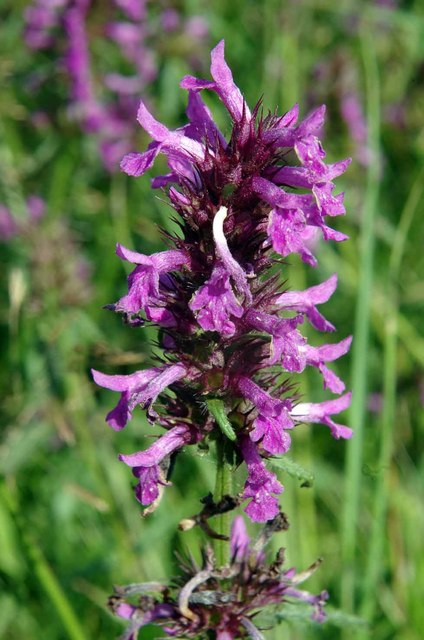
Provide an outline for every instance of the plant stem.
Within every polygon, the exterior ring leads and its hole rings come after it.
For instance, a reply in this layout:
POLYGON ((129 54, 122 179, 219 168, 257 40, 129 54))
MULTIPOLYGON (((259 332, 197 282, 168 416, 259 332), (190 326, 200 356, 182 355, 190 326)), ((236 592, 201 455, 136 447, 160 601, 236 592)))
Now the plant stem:
POLYGON ((358 298, 355 317, 354 336, 352 355, 352 385, 353 395, 350 413, 350 422, 356 434, 347 446, 347 455, 342 545, 343 571, 341 590, 342 596, 342 607, 347 613, 353 610, 356 581, 358 524, 360 520, 361 475, 367 395, 367 383, 372 282, 375 238, 374 225, 379 199, 380 165, 379 137, 380 133, 380 120, 379 73, 372 33, 367 25, 360 39, 365 75, 367 102, 368 146, 374 157, 368 168, 367 186, 361 224, 359 265, 358 298))
MULTIPOLYGON (((221 433, 217 439, 216 444, 217 462, 215 486, 214 498, 215 502, 219 502, 225 495, 231 494, 232 490, 232 469, 231 460, 233 448, 231 442, 221 433)), ((216 558, 218 566, 224 566, 229 560, 228 540, 216 540, 215 549, 216 558)), ((228 512, 219 515, 217 518, 217 524, 216 529, 219 534, 229 537, 231 514, 228 512)))

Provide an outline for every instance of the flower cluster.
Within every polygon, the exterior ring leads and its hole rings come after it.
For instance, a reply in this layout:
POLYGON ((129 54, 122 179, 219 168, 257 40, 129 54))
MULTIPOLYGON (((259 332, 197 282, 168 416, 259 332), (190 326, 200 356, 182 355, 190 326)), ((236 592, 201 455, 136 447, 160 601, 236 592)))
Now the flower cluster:
POLYGON ((169 587, 158 583, 133 584, 126 587, 117 587, 109 602, 113 613, 130 622, 121 640, 136 640, 139 629, 148 624, 160 625, 168 637, 209 638, 208 631, 213 628, 217 640, 233 640, 240 638, 250 638, 254 640, 263 640, 264 637, 253 620, 268 605, 283 605, 288 602, 307 603, 313 607, 312 619, 319 621, 324 619, 323 606, 328 596, 325 591, 315 596, 298 588, 315 570, 316 565, 298 575, 293 568, 283 570, 284 550, 280 549, 272 563, 267 562, 264 548, 272 534, 288 527, 284 515, 280 514, 267 524, 254 542, 250 541, 242 516, 234 518, 230 539, 231 557, 229 564, 223 567, 217 567, 211 547, 207 547, 203 554, 203 565, 199 568, 193 559, 182 566, 183 575, 175 579, 174 584, 169 587), (132 604, 130 596, 139 595, 137 604, 132 604))
POLYGON ((170 456, 184 446, 217 436, 223 428, 249 472, 242 497, 249 501, 245 510, 253 521, 265 522, 275 517, 279 510, 277 496, 284 488, 266 465, 266 459, 289 451, 293 427, 301 423, 320 423, 329 427, 334 438, 349 438, 352 430, 334 421, 333 416, 348 407, 351 393, 344 393, 344 384, 327 365, 348 351, 351 339, 323 346, 310 346, 299 329, 306 318, 319 331, 334 331, 334 327, 316 308, 329 299, 336 287, 336 276, 304 291, 291 291, 281 284, 280 277, 269 272, 279 253, 283 258, 297 252, 305 263, 316 265, 310 240, 319 233, 327 240, 343 241, 346 236, 328 226, 327 219, 344 213, 343 194, 334 195, 333 179, 343 173, 349 161, 326 164, 325 153, 317 136, 325 119, 323 106, 298 123, 298 106, 282 116, 262 115, 259 104, 251 113, 225 61, 223 40, 212 52, 211 81, 185 76, 180 85, 188 91, 188 124, 173 132, 155 120, 142 102, 138 112, 138 121, 154 140, 145 152, 126 155, 121 166, 129 175, 140 176, 150 168, 159 152, 167 157, 170 173, 153 179, 153 188, 169 186, 169 199, 180 220, 181 235, 168 237, 171 249, 148 256, 117 246, 117 256, 136 265, 128 279, 128 293, 110 307, 137 327, 147 321, 158 324, 165 358, 158 366, 128 375, 109 375, 94 371, 94 379, 99 385, 120 393, 118 405, 106 417, 111 427, 118 430, 125 426, 137 405, 147 409, 148 420, 163 427, 167 432, 146 451, 120 456, 139 480, 135 495, 144 506, 157 501, 166 485, 170 456), (324 387, 340 397, 320 403, 299 402, 290 380, 281 381, 281 374, 300 373, 308 366, 316 367, 322 375, 324 387), (215 92, 227 109, 232 121, 231 139, 227 142, 199 94, 203 89, 215 92), (225 418, 219 418, 216 405, 225 418))
POLYGON ((158 75, 158 62, 154 52, 162 33, 169 49, 173 40, 178 43, 183 32, 186 44, 178 54, 188 58, 194 63, 196 59, 196 51, 208 32, 207 24, 203 18, 196 16, 185 19, 173 4, 167 1, 154 3, 149 0, 111 0, 107 13, 115 18, 102 25, 93 0, 35 0, 25 11, 26 26, 25 41, 32 50, 47 49, 61 49, 66 41, 63 57, 64 67, 70 82, 70 113, 86 133, 95 135, 99 142, 99 148, 105 167, 111 171, 117 170, 121 157, 132 147, 135 135, 133 119, 137 109, 138 95, 158 75), (98 87, 94 67, 98 61, 92 59, 91 43, 99 34, 99 26, 103 38, 113 43, 120 55, 120 68, 128 69, 130 73, 106 73, 98 87), (155 5, 152 9, 157 14, 150 19, 150 5, 155 5))

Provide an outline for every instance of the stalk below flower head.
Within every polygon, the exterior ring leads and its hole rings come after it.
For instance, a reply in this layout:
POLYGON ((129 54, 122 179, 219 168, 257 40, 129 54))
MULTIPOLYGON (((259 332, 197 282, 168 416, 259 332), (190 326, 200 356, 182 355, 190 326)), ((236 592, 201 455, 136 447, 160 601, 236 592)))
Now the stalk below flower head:
POLYGON ((225 567, 217 567, 213 551, 208 545, 203 553, 203 562, 200 568, 192 559, 182 565, 182 573, 170 587, 157 583, 132 584, 125 587, 117 587, 109 602, 111 608, 116 615, 128 621, 128 627, 120 639, 125 640, 136 640, 139 629, 148 624, 160 625, 167 637, 202 638, 210 637, 209 632, 213 628, 217 640, 233 640, 241 638, 264 639, 255 618, 266 606, 279 605, 284 612, 284 604, 290 602, 305 603, 313 607, 312 618, 321 623, 325 618, 323 607, 328 597, 325 591, 315 596, 299 588, 300 584, 309 578, 317 567, 317 563, 302 573, 296 573, 295 568, 284 569, 284 550, 280 549, 272 563, 267 562, 265 547, 272 534, 287 528, 287 522, 281 513, 276 518, 265 526, 256 540, 250 541, 242 516, 237 516, 233 522, 230 540, 231 552, 230 562, 225 567), (134 595, 138 595, 138 603, 133 603, 134 595))
POLYGON ((117 245, 117 256, 136 265, 128 279, 128 293, 110 307, 124 315, 129 323, 140 327, 146 320, 159 325, 164 360, 155 367, 127 375, 110 375, 92 371, 97 384, 120 393, 118 405, 107 415, 108 424, 118 431, 126 425, 137 405, 147 409, 148 419, 167 430, 148 450, 120 456, 139 480, 135 495, 143 505, 156 504, 166 484, 170 456, 186 445, 220 437, 222 429, 248 470, 242 498, 248 501, 245 510, 253 521, 263 522, 273 519, 279 511, 277 496, 284 488, 265 464, 268 458, 285 454, 290 449, 292 429, 301 423, 318 423, 328 426, 334 438, 350 438, 351 429, 334 421, 333 416, 349 407, 350 393, 344 393, 344 384, 328 365, 348 351, 351 338, 323 346, 310 346, 299 329, 306 319, 319 331, 332 331, 336 328, 316 308, 327 301, 334 292, 338 281, 335 274, 321 284, 302 291, 292 291, 282 284, 280 276, 269 274, 278 253, 283 259, 295 252, 309 265, 317 265, 309 243, 311 235, 321 234, 325 240, 343 241, 347 236, 329 227, 326 219, 344 214, 343 194, 334 195, 334 179, 344 172, 350 160, 327 164, 318 135, 324 120, 325 107, 320 107, 299 123, 297 104, 283 116, 262 114, 260 103, 251 112, 236 84, 224 57, 223 40, 212 50, 211 81, 185 76, 180 85, 188 91, 187 124, 173 132, 154 119, 142 101, 137 120, 153 139, 146 152, 128 154, 121 163, 124 172, 138 177, 151 168, 158 153, 165 155, 171 172, 153 179, 152 188, 168 188, 170 203, 180 218, 181 236, 166 234, 169 250, 146 256, 117 245), (281 374, 302 373, 308 365, 317 368, 322 375, 324 388, 339 396, 321 403, 299 402, 290 379, 281 383, 281 374), (200 95, 205 90, 216 92, 231 117, 233 131, 227 142, 200 95))

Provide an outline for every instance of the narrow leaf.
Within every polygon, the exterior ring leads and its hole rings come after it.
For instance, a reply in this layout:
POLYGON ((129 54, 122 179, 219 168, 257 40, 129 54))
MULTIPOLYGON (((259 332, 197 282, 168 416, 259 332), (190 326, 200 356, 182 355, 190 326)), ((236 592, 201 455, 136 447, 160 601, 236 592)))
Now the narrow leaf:
POLYGON ((236 441, 236 434, 226 414, 225 405, 223 401, 219 399, 207 399, 207 406, 211 414, 212 414, 220 428, 226 437, 232 441, 236 441))

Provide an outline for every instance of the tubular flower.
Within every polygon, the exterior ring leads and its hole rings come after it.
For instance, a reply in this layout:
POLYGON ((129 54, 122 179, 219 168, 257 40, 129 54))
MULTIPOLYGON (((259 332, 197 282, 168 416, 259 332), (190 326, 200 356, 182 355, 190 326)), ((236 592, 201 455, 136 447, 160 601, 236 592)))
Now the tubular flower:
POLYGON ((124 587, 117 587, 109 602, 112 611, 119 617, 130 622, 121 639, 126 640, 136 640, 140 629, 149 623, 160 626, 167 637, 199 638, 205 639, 210 637, 210 629, 214 629, 217 640, 232 640, 244 638, 263 640, 264 636, 258 628, 257 616, 267 606, 278 607, 283 613, 285 603, 296 602, 311 605, 313 619, 321 623, 325 618, 323 608, 328 597, 325 591, 315 596, 298 588, 299 584, 309 578, 316 568, 316 564, 298 575, 294 568, 284 569, 284 550, 280 549, 273 562, 267 563, 265 546, 273 533, 286 529, 288 525, 283 514, 277 514, 275 518, 267 524, 255 541, 250 541, 242 516, 234 518, 230 539, 231 557, 229 564, 223 567, 217 567, 212 549, 208 547, 203 551, 203 567, 197 566, 193 560, 182 565, 182 575, 175 579, 171 587, 156 583, 135 584, 124 587), (138 602, 133 605, 134 595, 138 595, 138 602))
POLYGON ((224 41, 212 50, 211 81, 186 76, 180 85, 188 91, 188 123, 173 132, 156 120, 141 102, 137 120, 153 139, 146 151, 129 153, 121 163, 123 171, 138 177, 151 168, 158 153, 167 157, 170 173, 153 178, 153 188, 167 188, 170 201, 180 220, 181 234, 168 237, 170 249, 147 257, 117 245, 118 255, 136 266, 128 279, 128 293, 110 308, 125 315, 135 327, 147 321, 157 323, 165 361, 158 367, 124 376, 110 376, 94 372, 97 384, 121 393, 121 400, 106 420, 118 430, 130 419, 137 404, 148 408, 149 419, 167 430, 149 455, 121 456, 139 478, 136 495, 143 504, 155 501, 167 478, 162 461, 185 445, 221 436, 222 425, 210 406, 218 404, 230 424, 230 435, 239 463, 245 461, 248 475, 242 497, 249 501, 245 509, 252 520, 263 522, 273 518, 278 511, 277 496, 284 488, 266 466, 266 458, 287 453, 291 443, 291 432, 300 423, 319 423, 329 426, 334 438, 350 438, 351 430, 332 421, 332 416, 348 407, 350 394, 318 404, 299 403, 288 376, 313 365, 322 375, 324 388, 338 395, 344 391, 344 384, 327 365, 349 351, 350 338, 328 345, 310 346, 300 330, 306 319, 319 331, 335 331, 335 327, 317 310, 335 291, 337 280, 335 274, 321 284, 297 292, 283 286, 279 276, 268 273, 278 252, 283 258, 297 252, 306 263, 317 264, 308 244, 312 233, 318 232, 327 240, 345 240, 344 235, 328 226, 327 219, 344 213, 343 194, 334 194, 333 180, 347 168, 348 160, 326 165, 324 151, 317 136, 325 119, 323 106, 298 123, 298 106, 282 116, 261 114, 260 104, 250 111, 224 58, 224 41), (227 142, 200 96, 203 90, 216 92, 232 120, 232 134, 227 142), (279 374, 286 374, 286 382, 278 383, 279 374))

